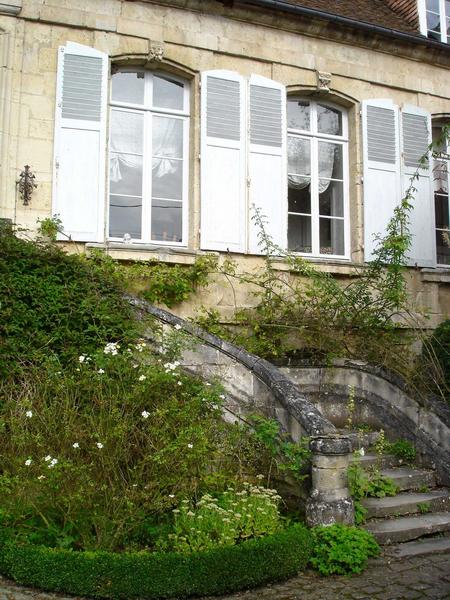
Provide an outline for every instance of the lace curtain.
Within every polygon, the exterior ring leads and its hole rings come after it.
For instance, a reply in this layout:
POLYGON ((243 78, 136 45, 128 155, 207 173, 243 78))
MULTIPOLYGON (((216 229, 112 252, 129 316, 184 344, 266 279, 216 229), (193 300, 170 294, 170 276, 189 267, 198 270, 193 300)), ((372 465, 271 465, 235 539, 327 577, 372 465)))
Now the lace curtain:
MULTIPOLYGON (((288 175, 288 183, 290 188, 297 189, 304 189, 310 184, 311 170, 310 166, 311 164, 309 148, 309 141, 302 139, 289 136, 288 139, 288 165, 295 165, 295 170, 302 173, 302 175, 298 175, 291 172, 288 175), (305 151, 307 147, 309 151, 305 151)), ((336 145, 329 143, 321 143, 318 145, 319 189, 319 193, 325 192, 328 188, 330 184, 329 180, 332 176, 335 158, 335 153, 336 145)))

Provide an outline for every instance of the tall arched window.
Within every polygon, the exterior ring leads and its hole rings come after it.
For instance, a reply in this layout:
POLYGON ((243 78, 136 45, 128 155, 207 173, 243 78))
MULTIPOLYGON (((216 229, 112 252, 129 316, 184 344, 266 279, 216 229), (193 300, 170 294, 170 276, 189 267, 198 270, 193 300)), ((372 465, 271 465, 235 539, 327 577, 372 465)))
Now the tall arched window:
POLYGON ((128 68, 112 75, 109 149, 110 153, 109 200, 109 239, 185 246, 187 238, 188 139, 189 135, 189 92, 187 82, 168 74, 128 68))
POLYGON ((288 248, 293 251, 314 256, 349 257, 347 172, 348 168, 348 153, 347 122, 346 115, 341 109, 325 103, 306 99, 288 98, 287 107, 288 149, 288 248))

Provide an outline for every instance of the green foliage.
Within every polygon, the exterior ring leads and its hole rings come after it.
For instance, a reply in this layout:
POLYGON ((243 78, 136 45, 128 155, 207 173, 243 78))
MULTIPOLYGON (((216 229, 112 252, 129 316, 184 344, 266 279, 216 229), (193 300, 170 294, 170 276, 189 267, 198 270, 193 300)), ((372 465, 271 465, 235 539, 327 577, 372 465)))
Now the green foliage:
POLYGON ((228 485, 252 474, 251 464, 255 451, 250 434, 225 423, 221 416, 221 389, 181 372, 177 362, 160 362, 147 351, 144 341, 128 346, 110 342, 94 354, 82 354, 64 369, 52 358, 44 365, 33 367, 18 380, 0 382, 1 409, 0 414, 0 455, 2 470, 0 477, 0 505, 4 511, 4 525, 13 529, 20 538, 53 546, 89 549, 116 549, 151 546, 154 542, 145 535, 150 522, 173 508, 174 501, 171 496, 193 498, 208 490, 222 490, 228 485))
POLYGON ((417 506, 418 511, 422 514, 426 514, 426 513, 430 512, 431 508, 431 504, 428 502, 424 502, 422 503, 418 503, 417 506))
POLYGON ((47 238, 52 241, 56 241, 58 233, 62 231, 62 220, 58 217, 55 216, 50 218, 38 219, 39 226, 38 230, 41 235, 47 238))
POLYGON ((145 598, 149 600, 168 598, 224 594, 292 577, 306 567, 312 551, 312 534, 303 526, 299 524, 273 535, 244 542, 238 545, 222 547, 206 552, 183 555, 172 553, 147 553, 73 552, 21 544, 3 539, 0 545, 0 573, 24 585, 81 596, 110 599, 120 599, 145 598))
POLYGON ((136 336, 136 325, 131 308, 122 296, 123 290, 121 282, 115 271, 97 260, 77 255, 67 255, 53 245, 40 242, 30 242, 15 236, 12 231, 2 226, 0 235, 0 377, 12 376, 21 370, 25 370, 30 363, 38 363, 51 357, 65 365, 81 353, 90 353, 109 341, 129 341, 136 336))
POLYGON ((303 439, 300 443, 296 443, 289 441, 288 436, 280 431, 280 425, 276 420, 267 418, 257 415, 253 415, 250 419, 256 437, 268 452, 271 459, 268 474, 271 475, 272 468, 274 465, 279 472, 289 472, 298 482, 302 481, 309 476, 305 473, 305 469, 310 457, 310 453, 307 438, 303 439))
POLYGON ((211 549, 218 546, 232 545, 246 539, 261 537, 275 532, 280 529, 280 517, 278 506, 281 499, 276 491, 259 486, 244 483, 242 490, 238 491, 233 487, 228 488, 218 500, 208 494, 203 495, 194 506, 187 500, 182 501, 178 508, 173 510, 175 518, 173 534, 169 534, 170 547, 176 552, 187 553, 197 552, 211 549))
POLYGON ((422 357, 424 364, 430 383, 431 391, 440 395, 450 402, 450 318, 440 324, 434 331, 432 335, 424 342, 422 357))
POLYGON ((409 464, 415 463, 416 455, 416 450, 412 444, 406 440, 400 439, 393 442, 387 443, 385 451, 397 457, 403 461, 409 464))
POLYGON ((358 461, 354 461, 348 468, 348 482, 350 494, 354 498, 355 512, 355 522, 358 525, 364 522, 367 512, 362 503, 363 499, 369 497, 377 497, 394 496, 398 493, 398 489, 390 478, 381 475, 379 469, 364 470, 358 461))
POLYGON ((209 275, 216 270, 217 258, 212 255, 198 256, 193 265, 175 265, 160 263, 153 261, 142 263, 135 263, 126 267, 117 267, 122 273, 128 284, 138 289, 140 295, 146 300, 152 303, 164 304, 169 308, 186 300, 198 289, 208 285, 209 275))
POLYGON ((379 547, 372 535, 367 531, 354 527, 349 527, 337 524, 326 527, 319 527, 314 530, 314 548, 311 565, 323 575, 350 575, 359 573, 365 568, 368 558, 375 556, 379 553, 379 547))

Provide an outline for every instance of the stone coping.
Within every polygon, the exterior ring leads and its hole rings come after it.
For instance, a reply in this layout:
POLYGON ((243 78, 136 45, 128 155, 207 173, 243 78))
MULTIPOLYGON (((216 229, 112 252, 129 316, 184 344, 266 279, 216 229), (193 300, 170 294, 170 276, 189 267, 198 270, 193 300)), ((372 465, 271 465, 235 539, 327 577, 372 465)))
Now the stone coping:
POLYGON ((307 435, 318 435, 332 433, 336 433, 336 429, 333 424, 323 417, 320 412, 313 404, 300 394, 295 384, 275 366, 268 361, 250 353, 243 349, 206 331, 195 325, 161 308, 155 306, 145 301, 132 296, 127 296, 130 303, 138 309, 153 316, 160 321, 172 326, 179 325, 183 331, 197 338, 209 346, 214 348, 237 361, 257 376, 270 390, 273 395, 292 417, 299 422, 307 435))

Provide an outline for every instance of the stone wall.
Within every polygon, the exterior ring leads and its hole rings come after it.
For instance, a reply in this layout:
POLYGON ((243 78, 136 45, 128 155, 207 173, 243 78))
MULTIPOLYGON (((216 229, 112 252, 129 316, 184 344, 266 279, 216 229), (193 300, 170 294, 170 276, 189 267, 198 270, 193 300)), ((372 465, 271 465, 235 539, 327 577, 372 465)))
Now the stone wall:
MULTIPOLYGON (((391 98, 397 104, 408 103, 420 106, 434 114, 450 113, 450 80, 448 76, 449 56, 442 52, 355 32, 315 20, 295 19, 273 13, 246 9, 231 10, 212 0, 133 1, 122 0, 22 0, 22 8, 16 16, 10 13, 0 14, 0 54, 2 61, 0 88, 0 131, 2 135, 0 217, 12 219, 21 226, 35 230, 37 219, 51 216, 51 203, 57 48, 69 41, 89 45, 109 54, 112 62, 119 65, 135 63, 178 73, 191 81, 191 116, 189 213, 189 240, 187 248, 176 251, 152 247, 134 248, 110 244, 110 254, 123 259, 146 259, 153 257, 180 263, 191 263, 199 251, 200 205, 199 178, 199 81, 201 70, 228 68, 247 76, 252 73, 272 78, 285 84, 289 91, 317 95, 340 104, 348 110, 350 138, 351 261, 361 263, 363 242, 362 157, 359 107, 362 100, 375 97, 391 98), (17 177, 25 164, 30 164, 38 185, 29 206, 23 206, 16 189, 17 177), (331 72, 330 92, 322 96, 316 91, 317 71, 331 72), (163 62, 152 61, 153 47, 163 47, 163 62)), ((450 312, 449 273, 437 270, 410 271, 411 296, 430 311, 431 318, 425 326, 432 328, 450 312)), ((225 319, 231 315, 235 305, 244 306, 253 302, 248 289, 233 289, 219 281, 192 304, 184 304, 181 314, 190 315, 200 303, 219 309, 225 319)), ((349 275, 353 262, 321 260, 317 264, 339 276, 349 275)), ((255 268, 260 261, 254 257, 235 255, 243 269, 255 268)), ((82 244, 69 250, 83 250, 82 244)))

